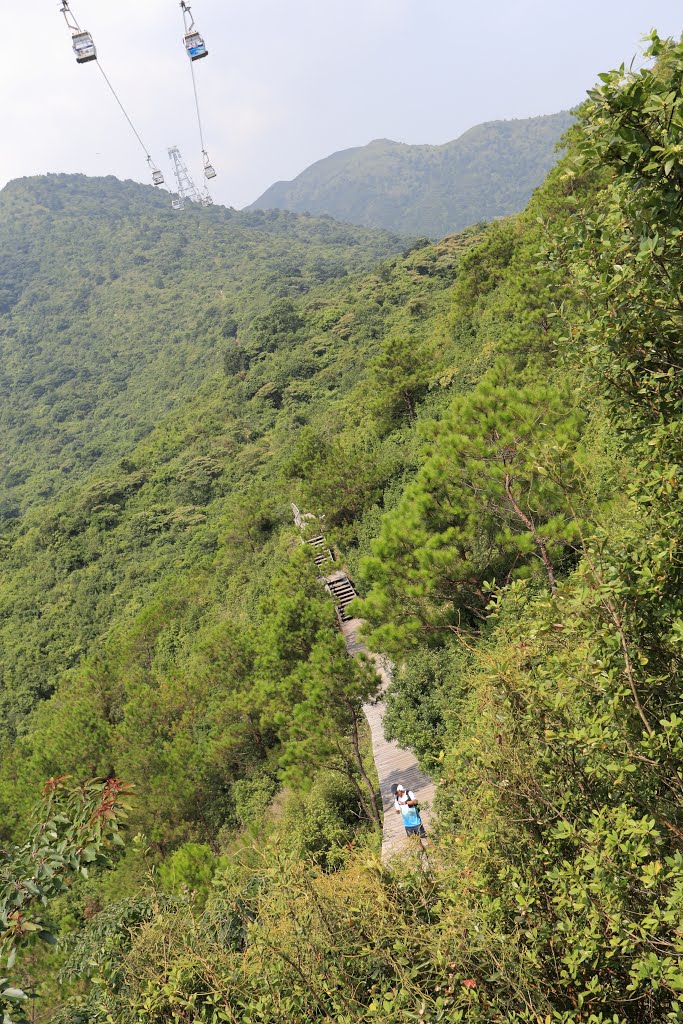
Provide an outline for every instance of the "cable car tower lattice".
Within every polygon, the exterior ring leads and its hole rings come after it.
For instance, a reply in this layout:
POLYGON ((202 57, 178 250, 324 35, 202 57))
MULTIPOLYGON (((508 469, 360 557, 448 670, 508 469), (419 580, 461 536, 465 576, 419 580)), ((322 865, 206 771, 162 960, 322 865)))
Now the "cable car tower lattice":
POLYGON ((177 184, 177 197, 172 199, 172 208, 179 211, 185 209, 186 200, 205 206, 211 205, 213 201, 207 189, 202 193, 191 178, 187 167, 177 146, 169 147, 168 154, 174 165, 174 173, 177 184))

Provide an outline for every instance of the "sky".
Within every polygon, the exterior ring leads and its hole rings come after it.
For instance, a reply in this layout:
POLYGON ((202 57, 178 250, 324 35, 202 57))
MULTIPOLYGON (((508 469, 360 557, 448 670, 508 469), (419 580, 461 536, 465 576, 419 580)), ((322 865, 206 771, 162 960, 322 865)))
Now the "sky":
MULTIPOLYGON (((255 200, 274 181, 293 178, 313 162, 339 150, 384 138, 410 143, 445 143, 482 121, 527 117, 569 108, 579 103, 600 72, 633 59, 642 64, 642 37, 655 26, 662 35, 681 35, 683 20, 679 0, 293 0, 195 0, 191 10, 211 52, 195 66, 207 150, 218 175, 210 185, 215 201, 239 208, 255 200)), ((77 66, 58 0, 22 0, 11 8, 0 64, 0 187, 15 177, 53 172, 78 172, 150 181, 145 156, 94 63, 77 66)), ((201 181, 201 157, 189 64, 182 45, 183 24, 179 0, 72 0, 71 8, 81 26, 93 34, 101 64, 155 161, 172 181, 167 147, 178 145, 194 178, 201 181)))

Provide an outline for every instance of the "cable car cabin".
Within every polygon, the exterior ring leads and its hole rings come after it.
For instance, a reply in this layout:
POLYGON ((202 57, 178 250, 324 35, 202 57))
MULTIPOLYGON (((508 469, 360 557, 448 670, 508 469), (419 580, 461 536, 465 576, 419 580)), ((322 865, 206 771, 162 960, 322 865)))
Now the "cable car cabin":
POLYGON ((183 200, 179 198, 173 198, 171 205, 174 210, 183 210, 185 207, 183 200))
POLYGON ((92 37, 89 32, 83 31, 74 33, 72 37, 72 43, 77 62, 83 63, 98 59, 95 46, 92 37))
POLYGON ((158 186, 164 184, 164 175, 160 170, 156 169, 152 173, 153 185, 158 186))
POLYGON ((207 179, 211 179, 217 176, 217 173, 211 164, 207 163, 204 168, 204 174, 207 179))
POLYGON ((202 58, 208 56, 208 51, 201 35, 196 31, 190 31, 184 37, 184 45, 191 60, 194 61, 202 58))

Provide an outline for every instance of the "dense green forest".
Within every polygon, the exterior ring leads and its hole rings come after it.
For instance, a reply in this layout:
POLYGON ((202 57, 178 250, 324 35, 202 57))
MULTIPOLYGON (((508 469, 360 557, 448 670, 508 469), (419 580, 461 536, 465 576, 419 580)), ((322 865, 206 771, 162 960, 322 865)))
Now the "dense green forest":
MULTIPOLYGON (((196 356, 168 370, 148 357, 144 334, 186 303, 184 274, 168 278, 135 317, 121 309, 152 412, 127 407, 126 391, 108 395, 110 415, 85 415, 88 443, 102 453, 47 490, 55 452, 42 445, 42 427, 21 442, 34 468, 2 522, 0 581, 0 844, 0 954, 8 957, 6 1004, 14 1021, 33 1008, 19 990, 38 992, 37 1018, 71 1024, 187 1021, 259 1024, 458 1022, 537 1024, 661 1024, 683 1021, 683 854, 681 368, 683 313, 683 46, 653 37, 648 67, 604 74, 567 136, 567 153, 522 214, 396 254, 396 240, 354 232, 356 262, 345 263, 340 226, 287 214, 273 233, 292 260, 283 291, 257 278, 241 296, 236 270, 228 304, 179 324, 177 344, 196 356), (438 826, 428 853, 382 865, 372 801, 372 764, 359 710, 379 686, 368 664, 347 658, 329 601, 290 518, 289 501, 325 516, 327 535, 357 581, 370 646, 397 662, 385 725, 438 781, 438 826), (325 229, 342 268, 317 281, 310 267, 298 293, 290 279, 325 229)), ((71 199, 90 187, 85 180, 52 179, 13 186, 28 206, 55 204, 47 239, 33 219, 38 253, 77 216, 71 199)), ((115 248, 154 199, 149 191, 111 183, 103 232, 115 248), (135 214, 116 228, 116 193, 135 214)), ((52 373, 59 304, 69 333, 82 330, 71 292, 50 288, 48 274, 40 286, 52 312, 35 366, 52 373)), ((22 321, 21 299, 40 268, 26 261, 7 286, 7 318, 22 321)), ((133 275, 124 293, 108 292, 108 319, 148 286, 133 275)), ((209 211, 206 231, 232 230, 235 214, 209 211)), ((59 399, 65 415, 78 419, 76 387, 59 399)), ((106 343, 92 334, 92 371, 106 343)), ((19 344, 6 332, 2 341, 18 359, 19 344)), ((30 413, 30 380, 19 394, 30 413)), ((169 235, 190 229, 165 219, 169 235)))
POLYGON ((410 145, 380 138, 364 146, 341 151, 313 164, 290 182, 279 182, 270 187, 249 209, 280 209, 330 215, 343 222, 438 238, 477 223, 520 212, 557 160, 556 147, 573 120, 567 111, 556 114, 518 120, 490 122, 475 126, 456 139, 442 145, 410 145))
POLYGON ((0 286, 0 427, 3 439, 0 473, 0 515, 11 517, 28 502, 45 499, 132 450, 173 407, 187 402, 201 382, 219 367, 221 345, 237 334, 240 323, 264 312, 273 300, 299 297, 318 284, 374 265, 379 259, 403 248, 396 236, 338 225, 330 220, 294 217, 285 213, 240 213, 222 208, 193 208, 182 219, 170 209, 167 195, 134 184, 74 175, 54 175, 12 182, 0 194, 0 244, 4 258, 0 286))

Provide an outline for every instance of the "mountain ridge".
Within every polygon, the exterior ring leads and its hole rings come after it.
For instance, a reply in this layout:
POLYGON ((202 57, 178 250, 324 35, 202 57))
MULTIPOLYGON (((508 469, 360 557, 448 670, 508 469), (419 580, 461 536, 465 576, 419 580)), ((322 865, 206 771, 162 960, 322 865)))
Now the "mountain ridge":
POLYGON ((435 238, 464 229, 471 224, 518 212, 557 160, 556 145, 574 119, 568 111, 533 118, 490 121, 473 127, 457 138, 441 144, 409 144, 379 137, 366 145, 340 150, 315 162, 290 181, 277 181, 245 210, 282 209, 317 215, 326 214, 344 222, 435 238))

